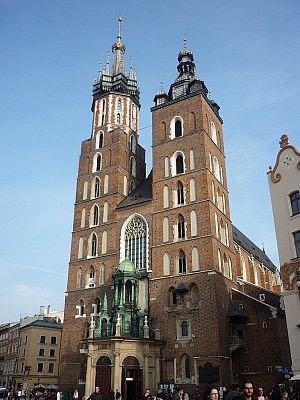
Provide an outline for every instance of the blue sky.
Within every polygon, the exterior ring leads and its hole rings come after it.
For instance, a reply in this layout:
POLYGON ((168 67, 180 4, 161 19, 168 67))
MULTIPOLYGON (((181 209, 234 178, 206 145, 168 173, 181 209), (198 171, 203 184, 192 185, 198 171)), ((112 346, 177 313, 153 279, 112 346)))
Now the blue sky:
POLYGON ((177 76, 177 56, 183 45, 183 37, 187 37, 187 47, 193 51, 198 75, 204 80, 212 98, 220 104, 227 161, 227 176, 230 195, 231 217, 234 224, 259 246, 263 244, 268 255, 278 265, 277 249, 266 173, 269 165, 274 165, 280 136, 287 132, 293 145, 299 148, 300 104, 299 69, 300 61, 300 2, 296 0, 205 0, 191 0, 187 2, 177 0, 151 1, 133 0, 108 2, 92 0, 0 0, 0 34, 1 38, 0 99, 1 190, 0 203, 1 228, 0 233, 1 309, 0 322, 17 321, 22 317, 38 313, 40 305, 50 305, 57 310, 63 310, 68 267, 78 162, 81 141, 90 137, 92 116, 90 111, 92 83, 102 63, 107 61, 107 53, 117 36, 117 17, 122 16, 122 39, 126 46, 125 60, 128 69, 131 56, 137 71, 141 93, 140 132, 140 143, 146 148, 148 171, 151 167, 151 105, 162 80, 165 91, 177 76))

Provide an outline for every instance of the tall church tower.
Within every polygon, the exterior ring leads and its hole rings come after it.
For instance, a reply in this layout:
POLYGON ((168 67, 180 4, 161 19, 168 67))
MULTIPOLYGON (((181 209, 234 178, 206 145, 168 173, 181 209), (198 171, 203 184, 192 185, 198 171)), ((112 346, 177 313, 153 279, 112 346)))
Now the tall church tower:
POLYGON ((153 233, 153 258, 164 260, 163 268, 154 270, 154 276, 170 274, 178 274, 214 268, 223 272, 228 277, 232 279, 234 272, 232 268, 233 249, 232 230, 230 219, 222 125, 218 105, 208 98, 208 91, 203 81, 196 76, 193 53, 185 47, 178 55, 178 76, 167 94, 161 90, 155 97, 155 105, 152 109, 153 133, 153 199, 158 201, 156 205, 157 212, 154 216, 154 227, 164 227, 153 233))
MULTIPOLYGON (((65 315, 60 364, 60 374, 62 389, 82 385, 79 389, 83 390, 86 379, 86 347, 79 342, 90 336, 90 326, 97 325, 97 319, 104 304, 111 306, 114 298, 114 286, 113 275, 119 265, 120 259, 119 249, 120 245, 118 211, 117 207, 139 183, 145 179, 145 151, 138 143, 139 103, 139 90, 135 70, 131 67, 126 74, 124 60, 125 46, 121 39, 121 19, 119 18, 118 36, 112 47, 113 56, 112 65, 107 63, 94 82, 92 108, 93 118, 91 138, 82 142, 78 173, 70 260, 65 307, 65 315)), ((125 257, 125 246, 123 246, 123 260, 125 257)))
POLYGON ((229 287, 236 274, 234 263, 234 249, 230 217, 222 127, 222 120, 219 114, 219 106, 208 95, 208 90, 202 80, 196 76, 193 53, 185 45, 178 57, 178 76, 167 93, 161 89, 154 98, 155 105, 152 109, 153 137, 153 200, 156 206, 153 216, 152 255, 153 263, 151 293, 150 297, 158 312, 152 315, 154 324, 168 344, 164 350, 163 381, 170 382, 174 379, 183 384, 199 382, 200 373, 213 376, 212 382, 229 380, 230 360, 229 344, 224 337, 230 333, 225 323, 226 319, 227 305, 230 298, 229 287))

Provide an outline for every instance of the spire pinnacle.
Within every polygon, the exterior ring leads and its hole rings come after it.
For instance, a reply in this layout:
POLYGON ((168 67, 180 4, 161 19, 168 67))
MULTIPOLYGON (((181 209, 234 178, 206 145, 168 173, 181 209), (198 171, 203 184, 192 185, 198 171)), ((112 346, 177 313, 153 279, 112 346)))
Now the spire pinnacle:
POLYGON ((122 19, 120 16, 118 19, 118 37, 116 38, 121 39, 121 25, 122 19))

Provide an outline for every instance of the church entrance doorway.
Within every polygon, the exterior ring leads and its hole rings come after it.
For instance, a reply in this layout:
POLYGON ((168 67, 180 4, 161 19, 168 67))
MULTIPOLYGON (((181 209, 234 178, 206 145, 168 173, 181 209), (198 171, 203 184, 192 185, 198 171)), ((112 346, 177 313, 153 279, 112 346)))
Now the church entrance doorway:
POLYGON ((111 362, 109 358, 105 356, 103 356, 98 359, 96 367, 96 377, 95 386, 96 386, 100 387, 100 391, 104 399, 108 399, 109 398, 109 394, 111 390, 111 362))
POLYGON ((138 400, 142 397, 143 389, 142 385, 143 383, 143 372, 139 364, 138 360, 134 357, 130 356, 130 357, 125 358, 123 365, 122 372, 122 388, 123 400, 138 400))

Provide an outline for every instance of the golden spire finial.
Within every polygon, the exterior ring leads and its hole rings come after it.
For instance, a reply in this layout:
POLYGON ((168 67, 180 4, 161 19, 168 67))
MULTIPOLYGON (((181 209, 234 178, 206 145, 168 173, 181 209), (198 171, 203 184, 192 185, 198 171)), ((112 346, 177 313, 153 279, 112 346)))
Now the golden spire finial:
POLYGON ((184 49, 188 48, 187 47, 187 42, 186 44, 187 40, 186 35, 184 35, 184 40, 183 38, 184 44, 184 49))

